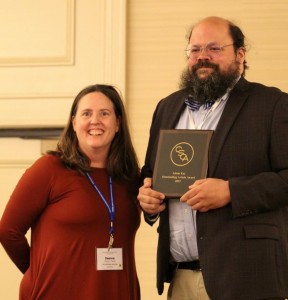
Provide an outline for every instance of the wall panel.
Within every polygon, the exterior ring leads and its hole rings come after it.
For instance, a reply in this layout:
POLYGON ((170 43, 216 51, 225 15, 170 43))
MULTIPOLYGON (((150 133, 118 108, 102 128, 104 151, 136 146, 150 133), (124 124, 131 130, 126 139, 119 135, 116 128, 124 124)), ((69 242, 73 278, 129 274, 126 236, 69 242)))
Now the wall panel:
POLYGON ((125 0, 117 1, 93 0, 78 2, 74 0, 52 1, 38 1, 34 0, 24 1, 17 0, 12 2, 2 1, 0 17, 1 23, 0 30, 1 44, 5 46, 0 48, 0 76, 1 80, 0 101, 0 126, 36 126, 41 123, 42 127, 61 123, 66 124, 67 112, 70 107, 71 101, 78 91, 88 84, 97 83, 109 83, 117 86, 125 93, 125 31, 126 4, 125 0), (22 118, 18 118, 18 111, 12 111, 16 106, 22 113, 22 118), (41 120, 39 116, 44 116, 41 120))

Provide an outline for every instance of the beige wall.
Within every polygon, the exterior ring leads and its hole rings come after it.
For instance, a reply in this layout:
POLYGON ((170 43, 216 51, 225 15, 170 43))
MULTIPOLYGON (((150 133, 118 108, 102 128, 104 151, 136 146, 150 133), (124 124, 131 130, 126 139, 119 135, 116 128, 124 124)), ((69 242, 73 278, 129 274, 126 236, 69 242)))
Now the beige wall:
MULTIPOLYGON (((126 99, 134 132, 134 141, 141 163, 143 163, 146 148, 151 117, 156 104, 159 100, 178 88, 179 76, 186 63, 184 52, 186 45, 186 34, 191 25, 203 17, 211 15, 216 15, 230 19, 238 24, 243 30, 248 42, 248 54, 247 58, 250 68, 247 72, 247 80, 258 81, 268 85, 278 86, 288 93, 288 61, 287 57, 288 49, 288 0, 242 0, 236 1, 220 0, 216 1, 212 0, 195 1, 191 0, 129 0, 127 16, 127 62, 126 99)), ((157 236, 156 231, 157 223, 153 228, 143 223, 138 234, 137 247, 138 255, 138 267, 142 288, 143 300, 167 299, 164 295, 158 298, 155 286, 155 270, 157 236)))
MULTIPOLYGON (((40 1, 34 0, 24 1, 16 0, 11 2, 0 0, 0 35, 1 39, 0 56, 0 76, 1 80, 0 101, 0 127, 29 125, 34 126, 64 125, 73 96, 85 85, 96 82, 108 82, 116 85, 122 89, 133 132, 134 143, 141 163, 143 163, 151 117, 156 104, 161 98, 177 89, 179 76, 185 65, 184 49, 186 45, 185 35, 191 24, 208 15, 216 15, 230 18, 242 27, 249 43, 247 79, 279 87, 288 92, 288 84, 286 78, 288 63, 286 56, 288 52, 288 1, 262 0, 219 1, 205 0, 201 1, 183 0, 89 0, 81 1, 65 0, 40 1), (47 38, 43 40, 43 31, 47 38)), ((1 214, 11 192, 19 177, 27 166, 41 154, 41 142, 37 140, 2 139, 0 141, 0 210, 1 214)), ((158 296, 156 292, 155 271, 157 237, 156 230, 157 224, 152 228, 142 221, 136 241, 136 255, 138 271, 142 292, 142 299, 147 300, 166 299, 166 295, 158 296)), ((0 246, 0 299, 11 300, 17 299, 18 287, 21 277, 0 246)))

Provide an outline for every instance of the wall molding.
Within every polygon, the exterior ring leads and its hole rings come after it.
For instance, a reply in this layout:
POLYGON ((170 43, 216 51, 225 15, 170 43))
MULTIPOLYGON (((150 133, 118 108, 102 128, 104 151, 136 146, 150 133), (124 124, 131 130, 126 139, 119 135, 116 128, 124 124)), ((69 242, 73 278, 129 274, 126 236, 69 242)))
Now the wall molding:
POLYGON ((16 137, 24 139, 36 139, 45 140, 49 139, 50 140, 54 140, 60 137, 63 131, 64 127, 49 127, 43 128, 39 127, 29 128, 24 127, 20 128, 17 128, 13 127, 15 128, 0 128, 0 138, 14 138, 16 137))
MULTIPOLYGON (((67 41, 61 40, 60 50, 65 44, 70 45, 67 56, 58 58, 54 56, 44 58, 47 65, 41 65, 44 61, 41 57, 29 58, 31 63, 23 60, 17 65, 22 58, 12 57, 13 62, 6 59, 7 66, 0 69, 0 76, 3 80, 2 84, 3 88, 0 92, 0 128, 41 127, 63 126, 66 124, 72 102, 78 91, 86 85, 96 83, 105 83, 115 85, 121 92, 123 100, 125 103, 126 73, 126 0, 92 0, 86 3, 73 0, 64 0, 60 7, 60 11, 57 15, 56 27, 61 16, 65 17, 60 25, 63 32, 67 21, 67 41), (66 21, 66 13, 69 16, 66 21)), ((29 0, 29 7, 25 7, 21 4, 20 9, 15 3, 7 4, 6 11, 10 12, 16 9, 18 16, 24 8, 26 15, 31 6, 34 18, 36 11, 40 9, 39 3, 34 7, 35 0, 29 0)), ((51 9, 55 6, 56 0, 45 4, 51 16, 51 9)), ((0 49, 0 61, 5 58, 5 54, 9 55, 9 51, 0 49)), ((27 51, 22 54, 19 48, 14 54, 24 56, 27 51)), ((55 51, 47 49, 48 53, 55 51)), ((0 16, 5 14, 0 11, 0 16)))
POLYGON ((65 40, 63 45, 65 50, 64 51, 64 55, 41 55, 41 53, 38 55, 17 56, 5 56, 0 57, 0 67, 6 67, 29 66, 51 66, 72 65, 74 64, 75 42, 75 0, 66 0, 66 29, 65 40))
POLYGON ((35 161, 35 160, 5 160, 0 160, 0 169, 20 169, 24 168, 25 169, 31 166, 35 161))

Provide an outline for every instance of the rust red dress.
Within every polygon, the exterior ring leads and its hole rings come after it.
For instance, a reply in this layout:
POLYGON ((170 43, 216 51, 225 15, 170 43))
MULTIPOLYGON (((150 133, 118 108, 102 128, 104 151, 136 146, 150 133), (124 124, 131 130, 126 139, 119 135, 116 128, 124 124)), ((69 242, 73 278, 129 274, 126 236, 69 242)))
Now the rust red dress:
MULTIPOLYGON (((96 266, 96 248, 104 248, 108 246, 110 221, 107 208, 87 178, 74 171, 65 168, 57 157, 50 155, 45 155, 35 162, 23 175, 10 198, 1 220, 0 231, 1 242, 7 253, 17 266, 24 274, 20 288, 20 300, 136 300, 140 299, 140 290, 135 266, 134 247, 135 235, 140 223, 140 212, 136 203, 136 197, 138 190, 137 183, 113 182, 115 209, 115 239, 113 247, 123 249, 123 270, 117 271, 97 271, 96 266), (31 227, 31 249, 24 235, 31 227)), ((107 169, 94 169, 90 174, 106 199, 110 200, 107 169)))

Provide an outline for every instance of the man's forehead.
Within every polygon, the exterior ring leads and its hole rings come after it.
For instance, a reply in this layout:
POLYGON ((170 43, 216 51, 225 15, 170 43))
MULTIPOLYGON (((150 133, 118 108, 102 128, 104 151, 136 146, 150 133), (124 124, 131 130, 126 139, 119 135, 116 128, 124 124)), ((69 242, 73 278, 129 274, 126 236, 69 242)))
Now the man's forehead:
POLYGON ((195 26, 194 27, 191 33, 190 40, 192 42, 198 42, 205 41, 206 43, 215 42, 221 42, 226 39, 230 38, 230 36, 229 27, 227 22, 223 22, 210 20, 209 21, 205 21, 201 22, 195 26))

